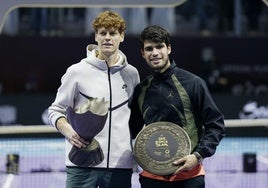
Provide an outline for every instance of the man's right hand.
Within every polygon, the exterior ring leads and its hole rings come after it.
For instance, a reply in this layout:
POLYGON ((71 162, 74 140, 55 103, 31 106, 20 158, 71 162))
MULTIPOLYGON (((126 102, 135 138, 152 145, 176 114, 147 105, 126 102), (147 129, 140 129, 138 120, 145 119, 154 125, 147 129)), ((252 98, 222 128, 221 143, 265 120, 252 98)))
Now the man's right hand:
POLYGON ((86 140, 79 136, 77 133, 67 121, 66 118, 62 117, 63 118, 58 119, 57 124, 57 128, 61 133, 61 134, 65 136, 66 138, 70 143, 78 148, 86 148, 89 143, 90 142, 86 140))

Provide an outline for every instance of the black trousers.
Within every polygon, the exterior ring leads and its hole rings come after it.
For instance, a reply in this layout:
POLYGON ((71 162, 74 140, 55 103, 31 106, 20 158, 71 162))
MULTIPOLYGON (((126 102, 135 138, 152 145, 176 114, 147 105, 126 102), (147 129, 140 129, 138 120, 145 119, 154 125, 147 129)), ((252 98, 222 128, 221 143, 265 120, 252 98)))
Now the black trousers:
POLYGON ((205 188, 205 183, 204 176, 200 176, 185 180, 177 181, 170 182, 166 181, 157 180, 149 178, 142 176, 140 176, 139 179, 141 186, 141 188, 205 188))

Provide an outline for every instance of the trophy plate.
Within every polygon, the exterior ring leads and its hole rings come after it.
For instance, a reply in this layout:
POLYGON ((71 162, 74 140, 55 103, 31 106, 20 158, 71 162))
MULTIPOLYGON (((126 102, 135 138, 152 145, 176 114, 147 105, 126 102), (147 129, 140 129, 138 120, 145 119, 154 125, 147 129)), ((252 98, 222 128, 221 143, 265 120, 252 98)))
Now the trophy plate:
POLYGON ((144 127, 141 131, 137 136, 134 146, 134 157, 138 164, 145 170, 157 175, 169 175, 174 173, 179 167, 171 164, 176 160, 190 154, 191 150, 191 144, 190 139, 188 135, 184 129, 178 125, 170 122, 165 122, 160 122, 152 123, 144 127))

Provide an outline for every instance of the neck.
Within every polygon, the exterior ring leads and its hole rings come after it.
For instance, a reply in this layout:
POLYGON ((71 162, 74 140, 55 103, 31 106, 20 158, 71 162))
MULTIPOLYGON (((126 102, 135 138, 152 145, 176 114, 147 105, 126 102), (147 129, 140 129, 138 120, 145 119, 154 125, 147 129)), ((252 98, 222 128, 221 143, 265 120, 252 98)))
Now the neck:
POLYGON ((163 68, 158 71, 159 73, 163 73, 164 72, 168 69, 171 64, 170 61, 168 61, 163 68))
POLYGON ((107 63, 109 67, 110 67, 118 62, 119 58, 119 54, 117 53, 111 54, 113 55, 108 56, 104 54, 100 53, 97 57, 102 60, 105 60, 107 63))

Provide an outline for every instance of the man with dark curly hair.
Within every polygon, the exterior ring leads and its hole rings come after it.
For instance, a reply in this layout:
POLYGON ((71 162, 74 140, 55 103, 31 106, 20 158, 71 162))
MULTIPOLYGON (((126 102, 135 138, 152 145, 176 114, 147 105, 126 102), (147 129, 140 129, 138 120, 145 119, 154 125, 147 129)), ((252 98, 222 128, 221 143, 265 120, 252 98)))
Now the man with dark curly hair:
POLYGON ((215 104, 205 83, 200 77, 178 67, 176 63, 169 57, 172 51, 169 33, 163 28, 156 25, 147 27, 141 32, 140 39, 141 50, 142 56, 153 73, 135 87, 131 108, 130 128, 134 139, 143 127, 152 124, 159 122, 169 122, 177 125, 184 129, 188 135, 190 140, 191 149, 190 153, 185 156, 175 159, 169 163, 176 170, 170 174, 160 175, 152 173, 150 169, 144 170, 140 174, 140 182, 142 188, 205 188, 205 183, 204 179, 205 173, 202 161, 204 158, 212 156, 215 152, 217 146, 225 134, 224 117, 215 104))

